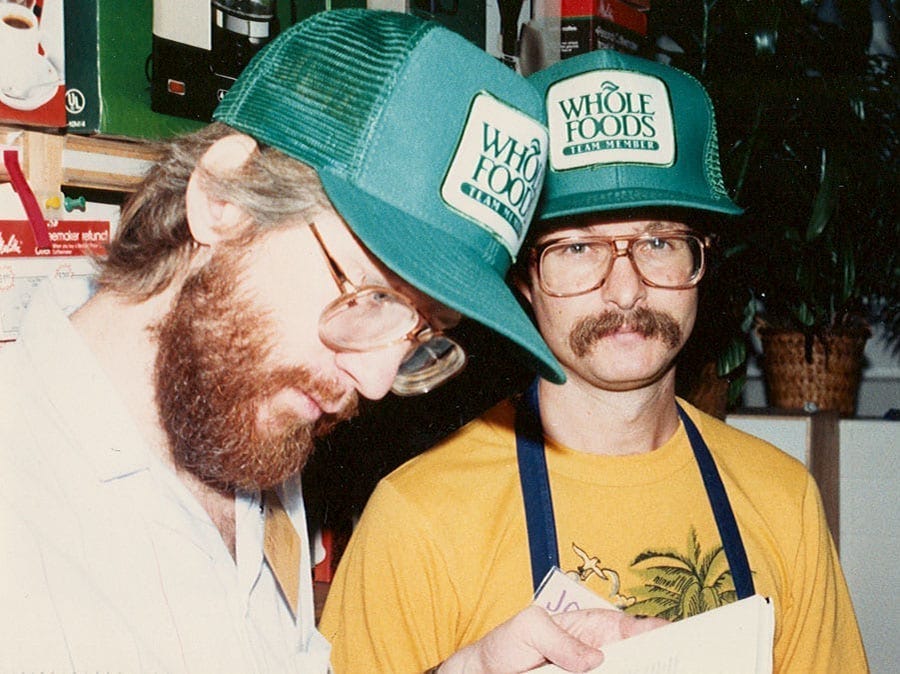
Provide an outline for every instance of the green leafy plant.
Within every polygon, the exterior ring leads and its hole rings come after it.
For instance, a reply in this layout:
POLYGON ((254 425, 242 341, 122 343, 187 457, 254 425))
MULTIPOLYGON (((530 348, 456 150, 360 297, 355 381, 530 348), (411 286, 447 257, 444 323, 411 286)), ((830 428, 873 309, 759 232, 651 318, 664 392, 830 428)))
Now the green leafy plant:
MULTIPOLYGON (((719 377, 740 372, 749 354, 751 330, 760 325, 805 333, 809 351, 812 340, 843 329, 883 323, 885 339, 900 353, 900 221, 897 210, 900 169, 899 96, 896 57, 867 55, 871 39, 872 14, 868 3, 771 0, 731 2, 704 0, 686 3, 654 3, 654 32, 665 56, 703 81, 716 105, 723 172, 734 198, 747 212, 721 230, 720 264, 706 303, 717 306, 715 326, 704 335, 717 355, 719 377)), ((739 377, 732 382, 731 399, 738 397, 743 382, 739 377)), ((895 19, 894 7, 886 0, 879 6, 895 19)))

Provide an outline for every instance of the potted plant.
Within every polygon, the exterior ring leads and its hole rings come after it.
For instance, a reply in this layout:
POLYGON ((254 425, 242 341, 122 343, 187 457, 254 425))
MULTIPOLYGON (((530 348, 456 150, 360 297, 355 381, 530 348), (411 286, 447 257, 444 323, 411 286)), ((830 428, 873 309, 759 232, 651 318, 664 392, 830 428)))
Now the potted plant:
MULTIPOLYGON (((705 301, 718 305, 718 321, 699 335, 717 355, 720 379, 742 371, 756 331, 763 345, 762 364, 772 406, 801 408, 806 403, 852 415, 860 365, 837 375, 838 383, 817 389, 812 375, 833 373, 852 353, 860 357, 871 325, 878 321, 894 351, 900 351, 900 222, 897 211, 900 164, 898 125, 900 106, 896 58, 890 53, 872 55, 872 10, 866 3, 816 3, 782 0, 730 3, 654 4, 656 34, 674 64, 695 74, 706 85, 716 105, 723 172, 735 200, 747 210, 722 232, 718 275, 705 301), (786 370, 790 381, 809 383, 805 390, 787 395, 775 380, 778 368, 786 370), (783 342, 799 345, 799 356, 775 356, 770 349, 783 342)), ((742 379, 733 381, 732 401, 741 388, 742 379)))

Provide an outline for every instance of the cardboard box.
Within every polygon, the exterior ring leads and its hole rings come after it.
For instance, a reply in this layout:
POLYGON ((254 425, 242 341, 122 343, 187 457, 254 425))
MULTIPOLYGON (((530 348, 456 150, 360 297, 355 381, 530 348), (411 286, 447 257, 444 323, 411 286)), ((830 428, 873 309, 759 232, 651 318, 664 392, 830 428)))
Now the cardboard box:
POLYGON ((594 49, 594 0, 561 0, 560 7, 560 38, 559 53, 561 59, 569 58, 576 55, 588 52, 594 49))
POLYGON ((52 127, 66 127, 65 96, 65 58, 63 0, 22 0, 23 4, 8 2, 0 3, 0 121, 29 126, 52 127))
POLYGON ((637 8, 630 3, 623 0, 595 0, 595 17, 614 26, 618 29, 646 37, 648 30, 648 15, 646 11, 637 8))
POLYGON ((648 18, 646 13, 621 0, 595 0, 594 50, 607 48, 630 53, 638 53, 643 49, 648 29, 648 18))
POLYGON ((631 53, 638 53, 643 49, 648 29, 648 18, 646 12, 623 0, 560 0, 560 58, 566 58, 597 49, 610 49, 631 53))
POLYGON ((66 65, 66 109, 68 117, 68 132, 134 138, 164 138, 199 128, 201 123, 151 111, 149 71, 152 42, 152 0, 65 0, 66 50, 69 55, 66 65))

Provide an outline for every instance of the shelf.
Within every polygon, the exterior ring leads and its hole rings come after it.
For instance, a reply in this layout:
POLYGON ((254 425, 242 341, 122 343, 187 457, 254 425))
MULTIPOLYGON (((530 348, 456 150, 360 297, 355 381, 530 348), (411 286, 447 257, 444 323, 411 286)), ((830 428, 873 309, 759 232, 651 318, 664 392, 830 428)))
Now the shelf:
MULTIPOLYGON (((12 126, 0 126, 0 145, 5 149, 15 147, 21 151, 20 163, 27 180, 39 203, 43 205, 49 198, 59 196, 62 187, 77 187, 118 192, 130 192, 136 188, 146 171, 158 157, 155 147, 146 141, 106 138, 62 133, 51 130, 24 129, 12 126)), ((10 178, 0 161, 0 182, 8 182, 10 178)))

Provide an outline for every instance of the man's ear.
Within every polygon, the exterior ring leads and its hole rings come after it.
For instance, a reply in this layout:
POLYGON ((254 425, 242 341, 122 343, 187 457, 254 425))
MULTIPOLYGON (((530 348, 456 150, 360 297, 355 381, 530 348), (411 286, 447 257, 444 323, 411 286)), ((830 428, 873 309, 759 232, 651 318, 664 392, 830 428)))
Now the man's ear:
MULTIPOLYGON (((210 245, 222 240, 227 240, 237 233, 245 220, 246 214, 241 208, 230 202, 212 198, 207 191, 199 174, 199 169, 195 168, 189 180, 185 197, 187 222, 194 240, 201 245, 210 245)), ((209 147, 200 160, 199 167, 212 174, 225 173, 238 169, 247 162, 258 146, 254 139, 244 134, 233 134, 219 139, 209 147)))
POLYGON ((516 269, 511 272, 510 279, 515 289, 526 299, 529 304, 532 304, 532 291, 526 269, 516 269))

